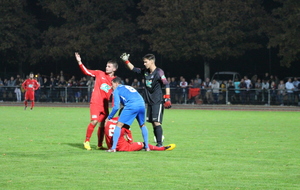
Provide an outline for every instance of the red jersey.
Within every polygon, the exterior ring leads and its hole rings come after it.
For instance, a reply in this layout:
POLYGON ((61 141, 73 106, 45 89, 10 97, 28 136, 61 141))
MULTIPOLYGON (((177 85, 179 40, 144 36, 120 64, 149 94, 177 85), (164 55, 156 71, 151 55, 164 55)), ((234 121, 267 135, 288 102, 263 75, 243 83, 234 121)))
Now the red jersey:
MULTIPOLYGON (((123 126, 120 133, 120 137, 117 144, 116 150, 119 151, 139 151, 143 149, 144 145, 142 142, 133 142, 133 140, 132 135, 130 130, 124 127, 123 126)), ((117 120, 118 122, 118 117, 115 117, 108 121, 105 126, 105 136, 106 142, 108 149, 110 149, 113 143, 113 138, 114 130, 116 126, 117 120)), ((157 147, 153 145, 149 144, 149 146, 150 150, 163 151, 165 150, 165 147, 157 147)))
POLYGON ((80 68, 84 74, 94 77, 95 77, 95 82, 93 92, 92 94, 90 103, 98 104, 103 105, 106 103, 108 103, 110 97, 112 93, 112 85, 111 81, 116 77, 114 76, 112 77, 110 76, 106 73, 100 70, 90 70, 86 68, 83 64, 79 64, 80 68))
POLYGON ((33 92, 39 88, 40 86, 38 82, 34 79, 29 79, 31 78, 27 79, 22 83, 23 90, 24 89, 28 92, 33 92))
MULTIPOLYGON (((118 117, 116 117, 109 120, 108 120, 105 126, 105 137, 106 143, 109 149, 110 149, 113 143, 113 138, 114 130, 116 126, 117 120, 118 122, 118 117)), ((123 127, 121 131, 120 136, 117 147, 117 150, 121 149, 120 148, 132 143, 133 141, 131 131, 128 129, 123 127)))

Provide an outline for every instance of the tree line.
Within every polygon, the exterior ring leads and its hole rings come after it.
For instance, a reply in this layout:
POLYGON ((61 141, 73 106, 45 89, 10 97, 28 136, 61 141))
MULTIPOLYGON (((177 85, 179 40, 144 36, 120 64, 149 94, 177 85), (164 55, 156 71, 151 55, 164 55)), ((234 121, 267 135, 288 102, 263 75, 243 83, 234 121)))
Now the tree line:
POLYGON ((90 62, 118 57, 124 51, 137 55, 141 52, 151 50, 171 60, 184 60, 197 59, 204 63, 205 75, 209 75, 209 66, 211 61, 243 56, 247 51, 263 48, 278 48, 278 54, 282 66, 288 67, 292 64, 296 64, 300 56, 300 38, 299 25, 300 1, 296 0, 196 0, 191 1, 181 0, 81 0, 1 0, 0 5, 0 60, 2 65, 17 64, 19 69, 18 73, 22 73, 22 65, 26 63, 35 64, 57 62, 63 64, 74 57, 74 52, 78 51, 83 55, 86 62, 90 62))

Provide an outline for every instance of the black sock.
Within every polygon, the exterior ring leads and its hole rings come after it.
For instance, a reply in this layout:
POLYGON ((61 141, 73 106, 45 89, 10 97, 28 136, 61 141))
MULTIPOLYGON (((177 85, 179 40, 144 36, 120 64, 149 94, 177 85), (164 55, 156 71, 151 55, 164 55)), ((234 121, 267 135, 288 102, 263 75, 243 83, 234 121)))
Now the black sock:
POLYGON ((159 126, 155 126, 154 129, 154 133, 156 138, 157 144, 158 144, 162 145, 162 139, 163 131, 161 125, 157 125, 159 126))

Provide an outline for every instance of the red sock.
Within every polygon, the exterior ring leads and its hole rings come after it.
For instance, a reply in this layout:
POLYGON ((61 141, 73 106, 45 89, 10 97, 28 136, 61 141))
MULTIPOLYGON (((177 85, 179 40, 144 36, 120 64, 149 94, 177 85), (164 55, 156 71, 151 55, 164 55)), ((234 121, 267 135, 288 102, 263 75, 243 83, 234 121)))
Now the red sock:
POLYGON ((151 150, 160 151, 164 151, 165 149, 165 147, 159 147, 149 144, 148 145, 150 149, 151 150))
POLYGON ((35 107, 34 106, 34 101, 31 101, 31 108, 35 107))
POLYGON ((25 107, 27 107, 27 102, 28 104, 27 100, 24 101, 25 107))
POLYGON ((98 134, 97 132, 98 138, 98 147, 101 147, 103 143, 104 135, 104 127, 102 126, 101 125, 98 129, 98 134))
POLYGON ((94 125, 91 123, 90 123, 87 128, 86 135, 86 140, 84 141, 90 141, 90 139, 94 130, 95 126, 96 125, 94 125))

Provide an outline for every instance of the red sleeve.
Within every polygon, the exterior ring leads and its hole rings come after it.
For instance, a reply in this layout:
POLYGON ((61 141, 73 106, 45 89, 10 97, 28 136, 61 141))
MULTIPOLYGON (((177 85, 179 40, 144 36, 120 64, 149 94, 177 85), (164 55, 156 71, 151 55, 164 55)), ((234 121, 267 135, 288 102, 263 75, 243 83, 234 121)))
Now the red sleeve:
POLYGON ((82 71, 85 75, 88 75, 94 77, 96 76, 96 70, 90 70, 86 68, 83 64, 80 64, 79 66, 82 71))
POLYGON ((112 136, 113 138, 114 129, 115 129, 118 118, 119 117, 115 117, 115 118, 110 119, 112 120, 108 120, 105 126, 105 137, 106 143, 108 148, 110 149, 113 143, 112 136))
POLYGON ((127 142, 132 143, 133 143, 133 139, 132 134, 130 130, 125 128, 121 128, 124 129, 124 133, 126 137, 127 142))

